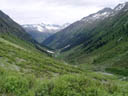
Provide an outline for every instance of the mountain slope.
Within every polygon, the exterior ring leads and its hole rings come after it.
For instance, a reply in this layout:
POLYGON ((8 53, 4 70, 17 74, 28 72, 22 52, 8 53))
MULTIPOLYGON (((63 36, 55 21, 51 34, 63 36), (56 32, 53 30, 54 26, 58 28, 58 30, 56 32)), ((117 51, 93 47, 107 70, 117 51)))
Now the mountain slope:
POLYGON ((45 39, 59 31, 67 27, 68 26, 70 25, 67 23, 61 26, 59 25, 50 24, 46 24, 42 23, 43 24, 30 24, 22 25, 23 27, 26 31, 27 32, 38 42, 40 43, 44 41, 45 39))
POLYGON ((30 41, 28 42, 33 42, 34 43, 35 42, 30 35, 26 33, 24 29, 18 24, 11 19, 11 18, 1 11, 0 12, 0 34, 14 35, 15 36, 23 40, 30 41))
POLYGON ((38 46, 40 46, 42 50, 42 51, 46 51, 46 49, 50 49, 49 48, 42 45, 42 46, 35 40, 34 40, 32 36, 27 33, 21 26, 21 25, 18 24, 14 21, 7 15, 1 11, 0 12, 0 37, 1 37, 5 39, 18 45, 23 46, 25 45, 27 49, 28 46, 28 49, 33 47, 37 47, 35 48, 39 49, 38 46))
POLYGON ((36 47, 31 44, 29 44, 31 43, 26 41, 29 41, 31 38, 31 36, 30 36, 23 30, 21 26, 16 23, 10 18, 2 12, 0 14, 1 14, 0 21, 1 19, 0 26, 1 24, 0 39, 0 62, 1 60, 0 65, 1 67, 6 68, 9 70, 15 70, 15 71, 24 73, 24 72, 29 74, 29 72, 35 74, 33 73, 38 73, 38 76, 41 72, 42 76, 46 74, 53 75, 54 75, 54 73, 59 75, 59 74, 63 73, 62 74, 67 72, 70 71, 71 73, 76 71, 73 71, 75 68, 79 73, 80 71, 78 67, 78 69, 72 66, 64 64, 64 62, 58 61, 53 59, 43 52, 41 50, 42 47, 40 45, 37 50, 36 47), (29 36, 25 38, 24 36, 29 36), (38 50, 39 48, 40 46, 40 50, 38 50), (70 69, 71 67, 71 71, 70 69), (73 70, 72 69, 73 67, 73 70), (65 70, 62 70, 63 69, 65 70))
POLYGON ((68 27, 65 29, 53 35, 47 39, 41 44, 43 44, 56 49, 64 48, 64 47, 68 46, 72 47, 77 45, 83 42, 84 40, 85 42, 86 37, 85 39, 85 35, 90 35, 89 32, 90 31, 94 29, 100 22, 109 16, 109 14, 113 12, 112 9, 108 8, 104 8, 106 9, 101 10, 98 12, 94 14, 92 14, 87 17, 83 18, 83 19, 72 24, 68 27))
MULTIPOLYGON (((88 17, 84 18, 84 21, 86 21, 86 23, 77 23, 83 21, 79 21, 76 23, 72 24, 72 25, 60 32, 52 36, 42 44, 45 44, 53 48, 61 50, 62 54, 60 54, 62 55, 57 57, 61 57, 67 61, 73 64, 77 64, 83 66, 87 65, 91 67, 94 67, 94 69, 99 70, 105 70, 111 68, 113 68, 114 72, 118 72, 120 75, 120 73, 124 75, 127 69, 128 64, 127 66, 128 60, 126 59, 128 56, 127 51, 128 45, 127 41, 128 35, 128 3, 124 3, 126 4, 120 4, 111 11, 108 11, 111 13, 104 18, 104 17, 102 14, 99 19, 99 14, 97 18, 93 18, 96 14, 96 17, 99 12, 104 12, 106 13, 103 9, 103 11, 102 10, 95 14, 91 15, 88 17), (78 30, 76 28, 81 24, 83 24, 82 28, 79 27, 78 30), (76 27, 72 27, 73 25, 76 26, 76 27), (88 18, 92 18, 91 19, 88 20, 88 18), (61 37, 62 39, 57 39, 61 37), (64 39, 64 38, 68 38, 69 39, 64 39), (125 72, 123 71, 124 69, 125 71, 125 72), (89 21, 89 25, 88 23, 89 21)), ((84 68, 86 67, 81 67, 84 68)))

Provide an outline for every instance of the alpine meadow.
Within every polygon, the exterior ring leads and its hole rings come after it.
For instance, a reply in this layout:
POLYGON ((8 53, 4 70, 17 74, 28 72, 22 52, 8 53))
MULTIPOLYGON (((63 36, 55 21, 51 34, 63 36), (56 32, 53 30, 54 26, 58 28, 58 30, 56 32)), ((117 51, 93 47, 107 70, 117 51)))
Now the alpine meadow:
POLYGON ((95 0, 77 0, 79 1, 67 0, 64 1, 60 0, 18 0, 0 0, 0 40, 0 96, 128 96, 128 4, 127 0, 116 0, 118 1, 111 0, 105 1, 99 0, 99 2, 95 0))

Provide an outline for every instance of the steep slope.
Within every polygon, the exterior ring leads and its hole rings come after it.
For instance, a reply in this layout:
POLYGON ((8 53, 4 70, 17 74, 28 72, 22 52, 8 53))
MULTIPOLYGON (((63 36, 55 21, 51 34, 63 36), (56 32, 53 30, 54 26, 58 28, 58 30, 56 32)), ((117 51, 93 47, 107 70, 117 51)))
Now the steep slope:
POLYGON ((48 48, 49 50, 49 48, 42 45, 42 46, 35 40, 32 38, 32 36, 27 33, 21 26, 21 25, 18 24, 14 21, 7 15, 1 11, 0 12, 0 37, 5 38, 3 39, 9 40, 9 41, 21 46, 22 46, 26 45, 26 49, 28 46, 28 49, 32 47, 32 46, 35 47, 40 50, 41 49, 42 51, 46 51, 48 48), (40 47, 40 48, 38 47, 39 45, 40 47))
POLYGON ((106 9, 101 10, 98 12, 94 14, 92 14, 87 17, 83 18, 83 19, 72 24, 70 26, 63 30, 53 35, 44 41, 42 44, 46 45, 55 49, 58 49, 63 48, 69 46, 67 47, 72 47, 77 45, 85 41, 86 40, 85 35, 90 35, 89 32, 90 31, 92 31, 99 23, 110 15, 113 11, 113 10, 109 8, 104 8, 106 9))
POLYGON ((22 25, 23 27, 26 31, 27 32, 38 42, 40 43, 44 41, 45 39, 59 31, 67 27, 68 25, 69 27, 69 23, 68 23, 61 25, 50 24, 46 24, 42 23, 43 24, 30 24, 22 25))
POLYGON ((23 40, 30 41, 28 42, 34 43, 35 42, 30 35, 26 33, 24 29, 18 24, 15 22, 7 15, 1 11, 0 12, 0 34, 4 34, 11 35, 15 36, 23 40))
MULTIPOLYGON (((117 8, 121 10, 114 10, 114 12, 110 17, 105 19, 99 24, 91 31, 89 31, 90 35, 84 35, 85 37, 85 39, 83 43, 78 46, 75 47, 68 51, 63 54, 67 61, 78 64, 91 64, 97 69, 98 66, 100 69, 101 70, 112 68, 117 71, 113 71, 115 72, 123 74, 125 74, 127 73, 128 60, 126 59, 128 56, 127 52, 128 50, 128 42, 127 44, 128 38, 128 3, 125 3, 125 6, 121 8, 119 7, 121 6, 114 8, 117 9, 117 8), (125 69, 125 73, 124 71, 125 69), (122 71, 124 72, 121 72, 122 71)), ((65 51, 67 49, 65 49, 61 51, 65 51)), ((82 31, 85 32, 87 31, 82 31)))

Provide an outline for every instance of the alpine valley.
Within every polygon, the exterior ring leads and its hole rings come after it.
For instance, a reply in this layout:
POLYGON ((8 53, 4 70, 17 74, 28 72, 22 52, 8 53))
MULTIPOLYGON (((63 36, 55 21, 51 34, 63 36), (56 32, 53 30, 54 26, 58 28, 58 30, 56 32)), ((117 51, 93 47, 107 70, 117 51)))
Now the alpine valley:
POLYGON ((20 25, 11 19, 8 15, 1 11, 0 12, 0 96, 128 96, 128 33, 128 2, 117 5, 114 9, 109 8, 105 8, 95 13, 81 19, 82 20, 77 21, 72 24, 57 25, 53 24, 30 24, 20 25))
POLYGON ((54 49, 58 50, 59 53, 61 53, 59 57, 62 58, 68 62, 69 62, 76 65, 87 66, 82 68, 93 67, 94 70, 102 70, 111 71, 118 74, 123 74, 127 75, 126 71, 128 71, 127 69, 128 65, 128 59, 127 61, 128 56, 127 52, 128 42, 128 3, 122 3, 124 4, 120 4, 113 9, 109 8, 105 8, 95 13, 83 18, 79 21, 76 22, 72 24, 68 27, 55 34, 51 36, 42 43, 43 44, 54 49))
POLYGON ((46 24, 42 23, 43 24, 30 24, 22 25, 22 26, 26 31, 28 33, 39 43, 43 42, 45 39, 59 31, 65 28, 69 25, 71 24, 68 23, 61 25, 50 24, 46 24))

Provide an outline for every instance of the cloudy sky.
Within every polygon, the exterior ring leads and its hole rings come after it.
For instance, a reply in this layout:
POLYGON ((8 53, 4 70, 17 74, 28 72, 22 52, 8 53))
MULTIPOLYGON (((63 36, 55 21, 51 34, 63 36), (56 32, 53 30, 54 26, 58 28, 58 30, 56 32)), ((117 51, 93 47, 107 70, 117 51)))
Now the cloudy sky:
POLYGON ((44 23, 56 24, 71 23, 84 17, 101 9, 105 7, 109 7, 113 8, 114 7, 119 3, 125 2, 128 1, 128 0, 0 0, 0 10, 4 11, 7 14, 17 22, 21 24, 38 24, 43 22, 44 23))

